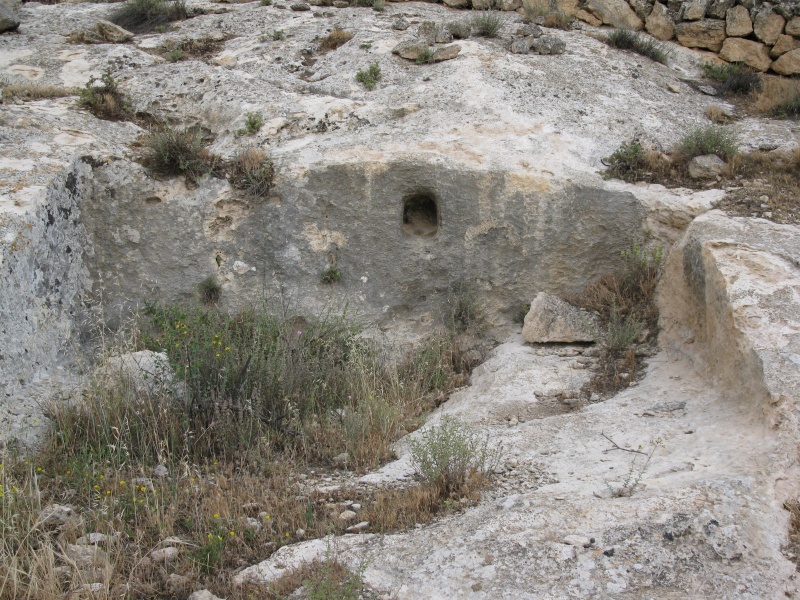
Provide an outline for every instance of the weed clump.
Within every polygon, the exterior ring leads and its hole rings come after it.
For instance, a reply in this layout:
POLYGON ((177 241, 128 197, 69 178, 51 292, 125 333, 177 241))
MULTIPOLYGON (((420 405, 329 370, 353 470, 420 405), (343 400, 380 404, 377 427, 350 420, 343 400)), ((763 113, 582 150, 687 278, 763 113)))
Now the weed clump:
POLYGON ((341 271, 334 265, 332 265, 322 272, 321 279, 322 284, 330 285, 336 283, 338 283, 341 279, 341 271))
POLYGON ((450 416, 444 416, 438 426, 427 429, 420 438, 411 442, 411 456, 414 467, 420 477, 428 484, 433 486, 446 496, 456 496, 464 489, 469 487, 470 480, 476 476, 481 477, 490 474, 497 465, 500 458, 500 451, 489 446, 488 436, 482 437, 471 431, 469 427, 460 421, 450 416))
POLYGON ((319 48, 322 51, 331 51, 340 47, 349 41, 354 37, 354 34, 339 28, 334 28, 332 32, 325 37, 320 41, 319 48))
POLYGON ((185 0, 128 0, 112 13, 109 20, 123 28, 136 33, 142 33, 152 31, 173 21, 184 20, 189 16, 185 0))
POLYGON ((625 142, 608 157, 602 160, 603 163, 607 168, 604 174, 605 178, 616 178, 631 182, 639 180, 648 167, 648 159, 643 147, 635 141, 630 143, 625 142))
POLYGON ((682 138, 674 150, 672 155, 675 162, 684 164, 698 156, 713 154, 725 160, 731 159, 738 151, 738 144, 733 133, 721 127, 715 126, 710 126, 705 128, 699 128, 690 132, 682 138))
POLYGON ((245 116, 245 127, 237 130, 235 133, 239 136, 248 135, 255 135, 262 127, 264 119, 262 113, 252 112, 248 112, 245 116))
POLYGON ((753 108, 755 112, 775 118, 787 118, 796 119, 800 118, 800 81, 781 77, 765 76, 762 88, 753 101, 753 108))
POLYGON ((265 152, 256 148, 244 148, 234 157, 229 166, 229 181, 234 188, 243 191, 252 198, 264 198, 269 194, 274 177, 274 164, 265 152))
POLYGON ((198 290, 201 303, 206 304, 216 304, 222 296, 222 287, 213 275, 204 279, 198 286, 198 290))
POLYGON ((166 126, 150 131, 145 140, 145 147, 147 152, 146 163, 157 174, 169 176, 184 175, 190 180, 194 180, 212 171, 217 160, 205 147, 201 133, 197 130, 190 128, 180 129, 166 126))
POLYGON ((181 61, 186 58, 186 54, 181 48, 177 48, 168 52, 165 57, 167 61, 172 63, 181 61))
POLYGON ((382 75, 379 63, 375 62, 369 66, 367 70, 359 70, 356 74, 356 80, 364 86, 368 90, 373 90, 376 86, 378 82, 382 79, 382 75))
POLYGON ((111 74, 110 70, 106 69, 99 80, 92 75, 84 87, 80 89, 79 94, 78 104, 85 107, 96 117, 107 120, 128 120, 132 115, 130 103, 124 93, 120 90, 116 81, 111 74))
POLYGON ((669 57, 669 52, 665 46, 651 38, 642 35, 636 32, 625 29, 615 29, 607 35, 605 42, 610 46, 614 48, 632 51, 660 63, 666 64, 669 57))
POLYGON ((716 83, 718 93, 725 95, 747 95, 760 90, 762 86, 762 82, 760 76, 752 69, 741 63, 733 63, 717 65, 706 63, 703 67, 704 76, 712 80, 716 83))
POLYGON ((445 325, 451 331, 457 333, 463 333, 477 326, 480 318, 480 309, 475 285, 470 282, 459 282, 451 285, 448 290, 445 319, 445 325))
POLYGON ((505 18, 498 12, 486 11, 472 18, 472 32, 476 35, 481 37, 494 38, 498 37, 505 23, 505 18))
POLYGON ((435 54, 433 48, 426 48, 423 52, 422 51, 416 60, 416 64, 424 64, 433 63, 435 54))

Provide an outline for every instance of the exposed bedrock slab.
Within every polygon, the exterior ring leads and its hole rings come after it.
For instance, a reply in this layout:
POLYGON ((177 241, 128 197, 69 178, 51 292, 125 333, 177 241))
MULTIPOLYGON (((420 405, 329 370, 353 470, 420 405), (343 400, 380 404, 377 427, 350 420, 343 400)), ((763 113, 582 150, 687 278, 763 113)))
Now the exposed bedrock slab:
POLYGON ((437 317, 450 283, 475 280, 488 302, 489 314, 511 310, 540 289, 564 294, 579 290, 593 275, 614 269, 622 250, 644 235, 649 211, 631 192, 583 185, 552 186, 547 180, 515 173, 473 170, 448 160, 424 160, 424 153, 376 162, 323 163, 288 170, 278 177, 271 199, 261 202, 248 201, 235 194, 224 180, 205 180, 197 190, 186 189, 182 180, 153 181, 140 166, 120 159, 96 168, 92 192, 84 201, 84 220, 94 255, 88 263, 97 294, 102 286, 106 313, 154 298, 173 301, 193 299, 198 283, 212 274, 223 284, 222 298, 234 306, 283 289, 305 309, 317 309, 332 302, 349 301, 357 309, 386 320, 430 313, 437 317), (320 274, 333 263, 341 272, 340 283, 323 285, 320 274))
POLYGON ((682 241, 671 251, 660 290, 662 343, 689 351, 698 369, 726 389, 732 402, 741 403, 759 422, 766 422, 795 438, 800 430, 800 411, 796 402, 800 396, 800 232, 793 226, 775 224, 766 220, 728 217, 718 211, 713 211, 695 219, 682 241))

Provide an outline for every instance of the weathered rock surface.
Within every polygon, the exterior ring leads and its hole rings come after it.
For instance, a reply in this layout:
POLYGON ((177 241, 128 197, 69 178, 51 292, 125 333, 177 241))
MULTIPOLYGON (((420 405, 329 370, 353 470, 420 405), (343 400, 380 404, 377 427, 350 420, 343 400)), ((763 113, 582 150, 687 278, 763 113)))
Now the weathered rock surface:
POLYGON ((598 334, 598 326, 595 317, 589 313, 581 310, 553 295, 541 291, 531 303, 529 311, 525 317, 522 334, 525 341, 529 343, 549 343, 594 342, 598 334))
POLYGON ((688 163, 688 169, 690 177, 697 179, 712 179, 724 172, 727 167, 726 163, 718 156, 712 154, 695 157, 688 163))
POLYGON ((800 37, 800 16, 793 16, 786 24, 785 29, 785 33, 792 36, 796 37, 800 37))
POLYGON ((530 48, 538 54, 543 55, 552 55, 563 54, 566 49, 566 42, 562 39, 553 35, 542 35, 544 36, 534 38, 530 40, 530 48))
POLYGON ((749 12, 745 7, 740 5, 729 9, 725 17, 726 21, 726 32, 728 36, 736 36, 741 37, 746 36, 753 32, 753 24, 749 12))
POLYGON ((784 31, 785 20, 782 16, 769 9, 763 9, 756 12, 754 20, 754 32, 757 38, 766 44, 771 45, 777 41, 778 37, 784 31))
POLYGON ((583 8, 603 23, 618 28, 635 30, 639 30, 643 29, 643 22, 625 0, 589 0, 583 8))
POLYGON ((676 37, 681 44, 688 47, 699 48, 705 48, 717 52, 721 49, 725 36, 725 21, 714 19, 704 19, 699 21, 678 23, 675 27, 676 37))
POLYGON ((770 51, 770 57, 777 58, 785 53, 800 47, 800 40, 798 40, 789 35, 781 35, 776 42, 770 51))
POLYGON ((746 64, 756 70, 763 72, 768 70, 772 64, 772 60, 769 54, 769 47, 762 43, 741 38, 727 38, 723 43, 719 56, 729 62, 740 62, 746 64))
POLYGON ((782 75, 789 76, 800 74, 800 48, 786 52, 772 63, 772 69, 776 72, 782 75))
POLYGON ((172 391, 175 376, 166 353, 145 350, 108 358, 100 376, 120 383, 129 388, 138 395, 151 395, 172 391))
POLYGON ((649 33, 658 39, 664 41, 671 40, 674 36, 674 24, 668 13, 667 7, 657 1, 653 6, 653 8, 646 21, 646 28, 649 33))
POLYGON ((11 5, 4 0, 0 2, 0 34, 17 30, 20 24, 20 19, 18 15, 11 5))

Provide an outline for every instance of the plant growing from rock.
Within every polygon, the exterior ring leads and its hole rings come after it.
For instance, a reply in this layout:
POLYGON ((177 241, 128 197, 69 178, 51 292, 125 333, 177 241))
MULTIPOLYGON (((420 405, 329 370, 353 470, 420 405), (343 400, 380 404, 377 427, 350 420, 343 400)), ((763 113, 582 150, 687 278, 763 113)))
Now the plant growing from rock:
POLYGON ((85 107, 96 117, 107 120, 125 120, 130 118, 132 114, 129 100, 119 88, 109 69, 105 69, 99 80, 92 75, 84 87, 79 90, 78 104, 85 107))
POLYGON ((356 80, 364 86, 368 90, 373 90, 376 86, 378 82, 382 79, 382 75, 379 63, 375 62, 369 66, 366 70, 359 70, 356 74, 356 80))
POLYGON ((322 51, 331 51, 340 47, 349 41, 354 37, 354 34, 337 27, 332 30, 331 33, 322 39, 319 44, 319 49, 322 51))
POLYGON ((427 48, 421 52, 416 60, 416 64, 424 64, 433 63, 435 54, 434 50, 431 48, 427 48))
POLYGON ((492 11, 485 11, 472 18, 472 32, 476 35, 481 37, 494 38, 498 36, 505 23, 505 19, 501 13, 492 11))
POLYGON ((177 48, 167 53, 165 57, 167 61, 172 63, 181 61, 185 59, 186 55, 184 51, 179 48, 177 48))
POLYGON ((4 82, 0 87, 0 98, 5 99, 16 98, 22 100, 34 100, 48 98, 58 98, 70 96, 78 94, 77 90, 60 86, 36 84, 37 83, 10 83, 4 82))
POLYGON ((321 282, 328 285, 332 284, 337 283, 341 280, 341 272, 335 265, 331 265, 322 273, 321 278, 321 282))
POLYGON ((170 176, 179 175, 185 175, 188 179, 193 180, 211 172, 216 165, 218 159, 206 149, 200 131, 190 128, 176 128, 165 125, 157 129, 152 130, 146 137, 144 143, 147 154, 145 162, 157 174, 170 176))
POLYGON ((189 14, 184 0, 128 0, 110 15, 109 20, 119 26, 130 31, 140 33, 152 31, 172 21, 188 19, 189 14))
POLYGON ((609 157, 602 159, 602 162, 607 168, 604 174, 604 178, 616 178, 631 182, 639 180, 648 167, 648 162, 646 154, 641 145, 637 141, 631 142, 623 142, 609 157))
POLYGON ((285 35, 283 31, 281 30, 274 30, 272 36, 272 40, 275 41, 281 41, 285 39, 285 35))
POLYGON ((605 41, 608 45, 614 48, 632 51, 662 64, 666 64, 668 60, 670 52, 666 46, 649 37, 646 37, 634 31, 623 29, 615 29, 606 36, 605 41))
POLYGON ((762 81, 760 76, 752 69, 741 63, 732 63, 720 65, 705 63, 703 67, 704 76, 714 81, 718 92, 723 95, 747 95, 760 90, 762 86, 762 81))
POLYGON ((412 441, 410 446, 412 463, 419 476, 426 482, 442 490, 443 495, 457 495, 463 489, 467 487, 470 479, 476 476, 481 477, 489 475, 499 462, 501 453, 499 449, 490 447, 488 436, 480 436, 458 419, 445 415, 437 426, 429 428, 417 439, 412 441))
POLYGON ((673 152, 673 160, 679 164, 685 163, 698 156, 714 154, 725 160, 729 159, 738 153, 738 146, 736 137, 732 132, 722 127, 713 126, 692 130, 681 139, 673 152))
POLYGON ((198 286, 198 290, 200 301, 204 304, 216 304, 220 299, 222 292, 222 287, 214 276, 212 275, 203 280, 198 286))
POLYGON ((256 148, 248 147, 239 151, 228 166, 229 181, 234 188, 243 191, 252 198, 265 198, 269 193, 274 177, 274 164, 265 152, 256 148))
POLYGON ((262 114, 255 112, 248 112, 245 116, 245 127, 237 130, 235 133, 239 136, 248 135, 255 135, 261 129, 264 120, 262 114))
POLYGON ((605 451, 606 452, 617 450, 633 454, 626 477, 618 486, 614 486, 607 482, 606 485, 612 497, 616 498, 621 497, 629 497, 633 495, 641 485, 641 483, 646 473, 653 456, 658 448, 664 444, 661 438, 651 441, 652 446, 649 452, 644 451, 643 446, 639 445, 637 449, 625 448, 621 447, 610 438, 604 434, 602 434, 604 438, 611 442, 613 447, 605 451))
POLYGON ((480 318, 480 307, 478 301, 477 291, 473 282, 458 282, 451 285, 448 289, 445 314, 445 325, 451 332, 462 333, 476 327, 480 318))

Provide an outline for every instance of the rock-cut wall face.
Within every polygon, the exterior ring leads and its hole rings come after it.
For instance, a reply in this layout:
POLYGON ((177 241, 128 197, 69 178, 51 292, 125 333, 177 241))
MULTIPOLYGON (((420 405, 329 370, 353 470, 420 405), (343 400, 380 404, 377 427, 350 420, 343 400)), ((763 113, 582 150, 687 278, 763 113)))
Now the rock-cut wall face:
POLYGON ((42 370, 57 364, 57 358, 71 341, 74 323, 81 310, 82 295, 88 284, 88 273, 83 265, 86 237, 80 204, 92 182, 91 158, 78 159, 54 179, 46 192, 46 197, 35 212, 16 215, 7 212, 0 220, 0 346, 0 393, 11 395, 20 387, 28 383, 42 370))
POLYGON ((195 299, 198 283, 212 275, 222 284, 222 302, 229 307, 257 300, 265 293, 289 295, 300 310, 316 311, 341 302, 379 320, 425 321, 438 316, 451 284, 474 281, 489 315, 499 319, 542 290, 563 294, 578 291, 593 277, 614 268, 622 250, 641 237, 646 211, 631 193, 574 185, 558 188, 539 178, 507 172, 472 171, 458 166, 403 157, 379 163, 327 163, 286 170, 278 176, 272 196, 266 201, 250 201, 234 193, 224 180, 207 179, 196 189, 187 189, 181 180, 155 181, 138 165, 120 160, 95 169, 93 193, 85 200, 84 220, 95 253, 88 264, 98 298, 101 280, 106 314, 119 314, 147 300, 184 301, 195 299), (323 284, 322 273, 332 267, 341 275, 336 283, 323 284))

